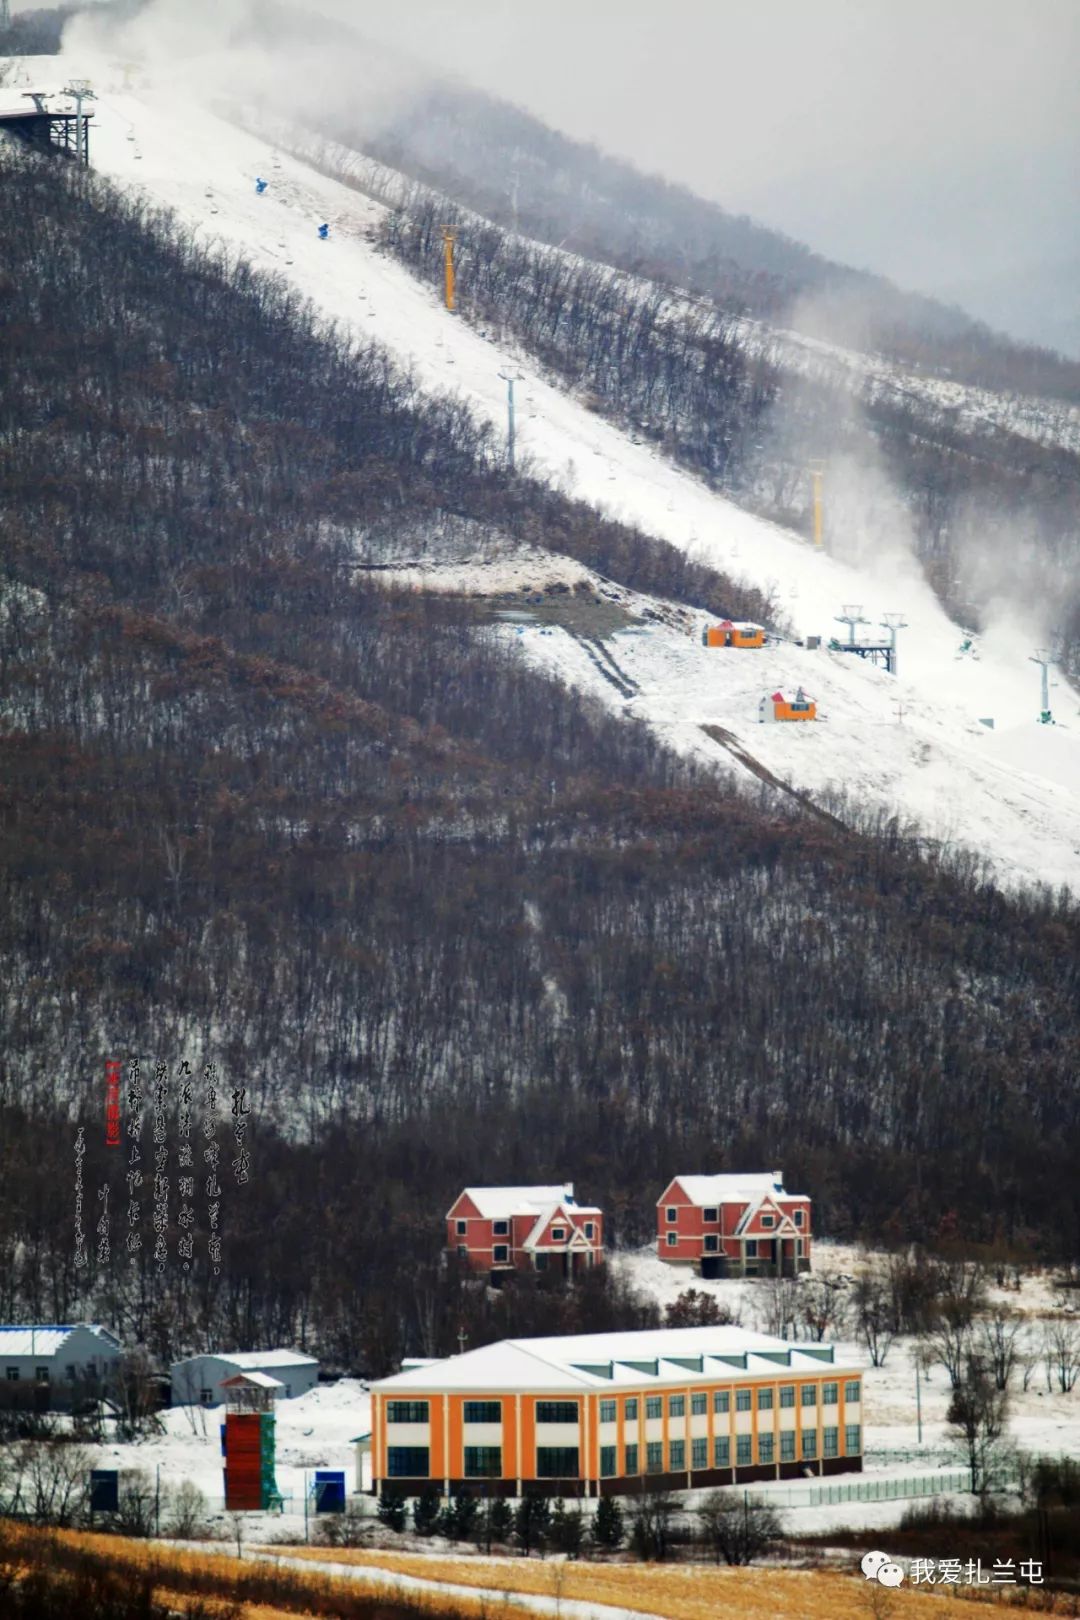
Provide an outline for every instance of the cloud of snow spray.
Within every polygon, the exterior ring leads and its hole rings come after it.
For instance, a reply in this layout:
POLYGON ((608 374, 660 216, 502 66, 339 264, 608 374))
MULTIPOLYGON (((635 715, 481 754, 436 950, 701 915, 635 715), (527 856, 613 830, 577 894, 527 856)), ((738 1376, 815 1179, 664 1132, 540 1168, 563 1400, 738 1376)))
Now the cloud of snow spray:
POLYGON ((270 0, 151 0, 133 15, 121 17, 108 7, 82 12, 70 21, 63 38, 63 55, 115 91, 126 79, 166 94, 171 88, 215 106, 253 108, 282 117, 309 121, 348 111, 350 122, 373 132, 394 116, 403 99, 411 98, 430 74, 405 56, 372 44, 350 28, 299 5, 277 4, 270 0))

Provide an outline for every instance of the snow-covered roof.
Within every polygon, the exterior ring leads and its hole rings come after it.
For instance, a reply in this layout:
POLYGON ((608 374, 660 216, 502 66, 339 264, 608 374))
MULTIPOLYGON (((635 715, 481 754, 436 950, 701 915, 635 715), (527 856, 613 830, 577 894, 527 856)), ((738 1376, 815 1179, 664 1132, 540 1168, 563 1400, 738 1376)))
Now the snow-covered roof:
POLYGON ((694 1205, 706 1205, 730 1202, 756 1201, 766 1194, 774 1194, 789 1201, 810 1202, 806 1196, 786 1192, 783 1186, 782 1170, 774 1172, 679 1176, 675 1179, 694 1205))
POLYGON ((268 1367, 291 1367, 301 1365, 318 1366, 317 1359, 295 1350, 282 1349, 260 1351, 207 1351, 174 1363, 175 1368, 207 1357, 227 1363, 242 1371, 264 1369, 268 1367))
POLYGON ((0 1325, 0 1355, 17 1356, 53 1356, 59 1351, 67 1339, 78 1327, 100 1337, 107 1349, 115 1351, 121 1348, 120 1341, 112 1331, 99 1324, 78 1323, 66 1325, 0 1325))
POLYGON ((835 1363, 832 1345, 798 1345, 731 1325, 507 1340, 468 1351, 431 1366, 418 1368, 373 1383, 372 1390, 381 1393, 463 1390, 583 1391, 687 1384, 697 1378, 722 1380, 738 1376, 775 1379, 784 1370, 806 1375, 834 1368, 845 1372, 858 1370, 835 1363))
POLYGON ((221 1388, 239 1388, 254 1387, 279 1390, 285 1387, 281 1381, 259 1371, 250 1371, 237 1374, 221 1381, 221 1388))
POLYGON ((496 1187, 465 1187, 464 1193, 473 1203, 481 1217, 485 1219, 505 1219, 517 1214, 526 1214, 561 1203, 574 1205, 573 1182, 561 1185, 496 1187))

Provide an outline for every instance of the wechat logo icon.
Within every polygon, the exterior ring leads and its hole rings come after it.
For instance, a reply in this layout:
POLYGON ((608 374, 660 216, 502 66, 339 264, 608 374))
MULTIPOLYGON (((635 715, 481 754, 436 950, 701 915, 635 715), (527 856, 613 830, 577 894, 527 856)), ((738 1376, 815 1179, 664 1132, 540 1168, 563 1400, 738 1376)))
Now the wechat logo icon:
POLYGON ((880 1585, 891 1588, 898 1588, 904 1580, 904 1573, 900 1566, 891 1559, 888 1554, 874 1550, 866 1553, 861 1561, 861 1568, 866 1579, 872 1581, 877 1581, 880 1585))

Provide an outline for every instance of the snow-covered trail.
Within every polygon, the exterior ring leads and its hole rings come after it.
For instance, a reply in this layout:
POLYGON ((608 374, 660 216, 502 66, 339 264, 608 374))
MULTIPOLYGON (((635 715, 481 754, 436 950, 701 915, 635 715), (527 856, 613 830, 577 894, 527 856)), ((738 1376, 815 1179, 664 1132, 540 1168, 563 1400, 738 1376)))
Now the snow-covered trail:
MULTIPOLYGON (((98 91, 90 149, 95 168, 173 208, 201 239, 245 254, 255 266, 288 277, 324 314, 361 336, 374 336, 412 368, 424 389, 454 389, 500 430, 506 422, 506 371, 517 373, 518 445, 537 472, 604 512, 622 518, 757 586, 772 590, 798 635, 843 633, 834 620, 844 603, 857 603, 873 629, 885 610, 905 613, 897 681, 849 656, 785 646, 762 653, 710 653, 668 629, 620 639, 618 656, 642 690, 631 706, 676 745, 729 764, 731 758, 699 730, 709 721, 729 728, 774 774, 816 794, 832 788, 921 823, 930 838, 968 844, 988 855, 1003 880, 1066 883, 1080 890, 1080 702, 1063 681, 1053 693, 1053 709, 1070 729, 1037 726, 1038 672, 1029 660, 1034 632, 1021 624, 983 642, 980 661, 956 658, 960 638, 910 556, 882 556, 855 570, 719 497, 540 378, 532 364, 502 350, 443 309, 437 295, 376 248, 372 238, 382 207, 159 83, 127 91, 118 63, 28 58, 18 68, 38 88, 63 85, 71 72, 82 72, 98 91), (758 701, 766 691, 802 683, 818 701, 823 720, 816 726, 759 726, 758 701), (317 237, 322 220, 330 223, 330 240, 317 237), (977 723, 983 716, 995 719, 993 733, 977 723)), ((527 655, 620 705, 578 643, 560 631, 543 638, 527 630, 520 639, 527 655)))

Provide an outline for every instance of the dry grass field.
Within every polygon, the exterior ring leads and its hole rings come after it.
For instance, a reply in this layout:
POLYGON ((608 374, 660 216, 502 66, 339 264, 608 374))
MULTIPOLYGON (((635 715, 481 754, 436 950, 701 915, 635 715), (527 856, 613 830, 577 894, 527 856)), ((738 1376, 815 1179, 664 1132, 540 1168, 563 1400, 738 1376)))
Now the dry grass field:
POLYGON ((816 1570, 620 1564, 559 1563, 520 1559, 442 1558, 383 1552, 297 1548, 295 1552, 314 1561, 325 1560, 390 1571, 477 1588, 493 1596, 509 1591, 616 1607, 675 1620, 824 1620, 883 1620, 885 1613, 897 1620, 972 1620, 974 1602, 1002 1612, 1080 1615, 1076 1598, 1047 1594, 1035 1588, 954 1589, 951 1595, 932 1588, 905 1588, 892 1594, 857 1577, 816 1570))

